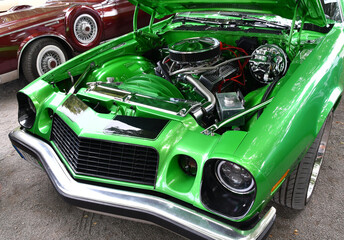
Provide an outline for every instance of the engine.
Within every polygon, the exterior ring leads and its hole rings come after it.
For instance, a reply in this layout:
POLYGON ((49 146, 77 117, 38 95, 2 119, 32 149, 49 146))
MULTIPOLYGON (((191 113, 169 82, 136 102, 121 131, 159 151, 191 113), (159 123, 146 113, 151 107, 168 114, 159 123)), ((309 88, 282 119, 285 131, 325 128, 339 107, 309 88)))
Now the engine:
MULTIPOLYGON (((169 46, 168 50, 168 54, 162 61, 158 61, 155 70, 156 75, 160 76, 177 86, 184 96, 188 99, 202 102, 202 107, 197 111, 193 111, 193 114, 196 119, 206 121, 207 117, 211 121, 218 120, 222 121, 245 110, 245 105, 242 93, 246 86, 245 71, 250 73, 252 78, 261 84, 266 84, 278 80, 285 74, 287 67, 287 59, 286 55, 282 49, 275 45, 271 44, 262 45, 255 50, 252 55, 248 55, 244 49, 225 44, 214 38, 206 37, 196 37, 182 40, 169 46), (185 85, 192 85, 197 93, 203 97, 203 99, 199 99, 185 90, 185 85)), ((243 119, 238 119, 230 124, 234 126, 239 126, 245 123, 243 119)))
MULTIPOLYGON (((126 56, 115 59, 102 68, 106 72, 117 73, 115 75, 94 83, 89 83, 88 91, 110 94, 119 100, 128 104, 144 106, 176 115, 183 116, 190 114, 203 126, 208 126, 215 122, 227 119, 245 110, 245 103, 243 95, 272 82, 276 82, 285 74, 288 64, 285 52, 275 44, 264 44, 256 48, 250 55, 242 48, 225 44, 217 39, 209 37, 196 37, 181 40, 164 48, 159 49, 159 56, 154 64, 152 58, 141 56, 126 56)), ((245 124, 245 119, 241 118, 230 123, 229 127, 237 127, 245 124)), ((93 76, 106 76, 103 72, 94 71, 93 76)))
POLYGON ((209 91, 213 91, 215 87, 222 81, 238 71, 238 67, 232 64, 236 59, 232 59, 226 60, 221 54, 221 44, 217 39, 211 38, 191 38, 189 39, 185 39, 170 46, 168 50, 169 54, 163 60, 157 63, 156 74, 165 78, 171 81, 178 82, 183 76, 188 75, 198 76, 197 78, 209 91))

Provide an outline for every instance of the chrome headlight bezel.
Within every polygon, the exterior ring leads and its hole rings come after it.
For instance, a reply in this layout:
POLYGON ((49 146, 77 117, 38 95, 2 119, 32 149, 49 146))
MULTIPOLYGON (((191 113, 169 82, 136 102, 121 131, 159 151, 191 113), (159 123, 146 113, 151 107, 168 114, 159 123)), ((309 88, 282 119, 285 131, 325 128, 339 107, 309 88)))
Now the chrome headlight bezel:
POLYGON ((219 160, 216 164, 215 170, 216 172, 215 173, 216 177, 221 184, 227 189, 232 192, 238 194, 248 194, 254 191, 255 191, 255 182, 253 177, 250 173, 249 171, 239 165, 229 161, 223 160, 219 160), (234 186, 234 184, 229 182, 231 177, 233 177, 233 175, 237 177, 241 177, 243 180, 247 182, 244 188, 239 188, 234 186), (232 168, 226 171, 228 171, 227 176, 223 175, 227 173, 220 172, 225 168, 223 167, 232 168))

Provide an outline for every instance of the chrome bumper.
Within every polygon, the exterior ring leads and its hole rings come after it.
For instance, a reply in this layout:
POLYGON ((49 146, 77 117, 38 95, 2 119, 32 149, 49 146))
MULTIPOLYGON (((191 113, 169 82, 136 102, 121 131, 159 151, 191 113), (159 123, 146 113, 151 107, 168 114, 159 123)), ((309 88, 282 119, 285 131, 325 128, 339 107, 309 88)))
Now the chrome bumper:
POLYGON ((16 129, 9 134, 12 143, 24 159, 33 163, 43 166, 58 193, 68 201, 82 208, 148 221, 155 223, 190 238, 217 239, 225 240, 234 239, 263 239, 272 227, 276 214, 275 208, 271 207, 262 219, 250 230, 241 230, 209 216, 166 199, 146 194, 114 189, 77 182, 70 175, 51 146, 45 142, 20 129, 16 129))

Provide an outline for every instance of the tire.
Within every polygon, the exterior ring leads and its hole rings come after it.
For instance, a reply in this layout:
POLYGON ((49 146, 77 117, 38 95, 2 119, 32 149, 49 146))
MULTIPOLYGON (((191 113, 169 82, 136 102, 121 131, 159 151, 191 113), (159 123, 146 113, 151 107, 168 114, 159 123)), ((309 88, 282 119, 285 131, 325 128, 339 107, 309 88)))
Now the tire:
POLYGON ((275 194, 273 198, 273 201, 281 205, 292 209, 301 210, 305 208, 311 197, 317 180, 325 151, 331 128, 332 124, 333 116, 333 112, 331 112, 327 118, 324 124, 315 140, 304 157, 290 175, 283 183, 280 188, 275 194))
POLYGON ((27 50, 25 51, 21 62, 21 66, 25 80, 31 82, 40 76, 44 74, 52 69, 68 60, 68 56, 66 51, 62 45, 57 41, 53 39, 46 38, 40 39, 35 41, 29 45, 27 50))

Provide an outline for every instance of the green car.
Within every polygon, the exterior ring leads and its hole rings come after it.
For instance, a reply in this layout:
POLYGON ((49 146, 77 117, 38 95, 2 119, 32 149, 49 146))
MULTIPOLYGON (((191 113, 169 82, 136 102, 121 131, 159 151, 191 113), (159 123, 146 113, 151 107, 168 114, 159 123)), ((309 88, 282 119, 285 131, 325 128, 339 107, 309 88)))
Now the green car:
POLYGON ((26 160, 44 169, 58 192, 67 201, 86 210, 150 221, 190 238, 201 239, 261 239, 266 237, 277 215, 274 207, 265 208, 271 200, 291 209, 303 209, 310 200, 319 172, 330 131, 333 113, 339 103, 343 89, 344 43, 343 0, 226 0, 210 3, 204 0, 130 0, 136 7, 133 22, 134 32, 108 42, 78 56, 39 78, 18 92, 19 118, 20 127, 11 132, 9 136, 18 153, 26 160), (149 26, 138 30, 139 8, 152 16, 149 26), (153 20, 164 18, 158 23, 153 20))

